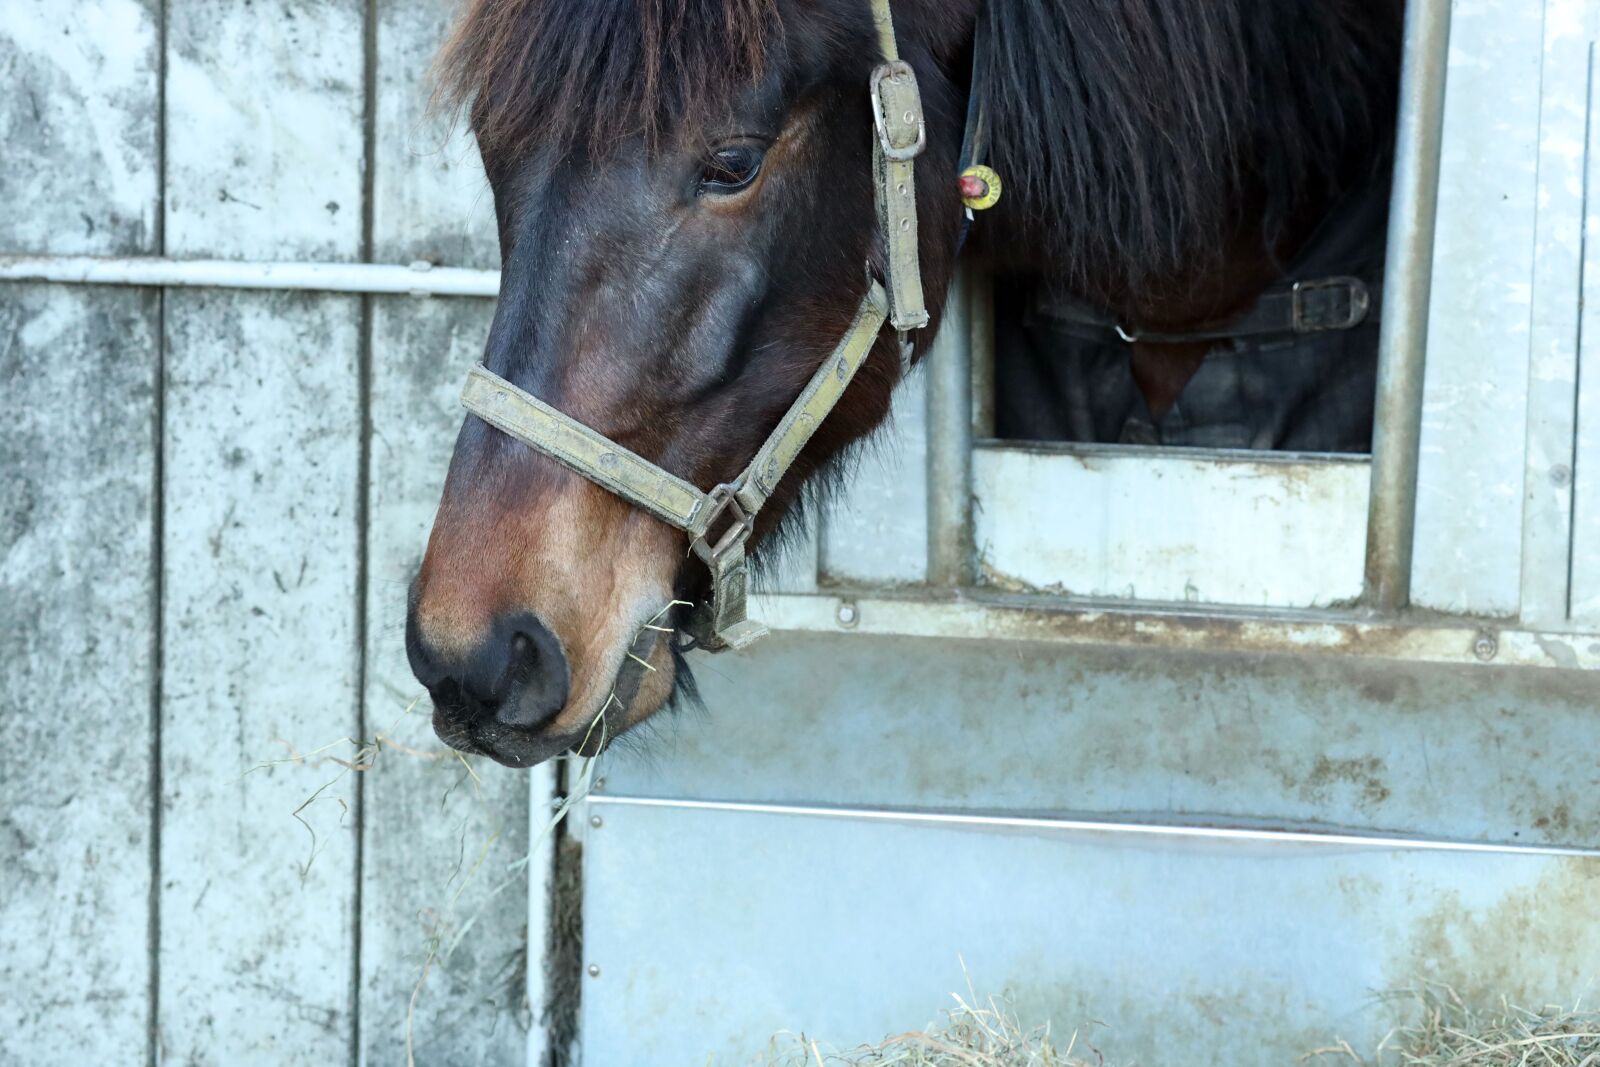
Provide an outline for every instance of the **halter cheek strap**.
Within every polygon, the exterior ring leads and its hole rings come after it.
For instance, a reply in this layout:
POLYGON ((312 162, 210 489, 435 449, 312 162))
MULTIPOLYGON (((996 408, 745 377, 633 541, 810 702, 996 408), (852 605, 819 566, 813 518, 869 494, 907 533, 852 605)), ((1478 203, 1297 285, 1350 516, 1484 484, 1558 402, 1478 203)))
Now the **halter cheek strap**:
POLYGON ((869 84, 874 125, 873 161, 878 219, 888 251, 883 285, 871 278, 853 321, 745 469, 734 479, 707 492, 618 444, 479 365, 470 369, 461 399, 468 412, 689 536, 691 548, 711 572, 709 600, 697 607, 684 628, 702 646, 713 651, 744 648, 766 634, 766 627, 747 617, 747 563, 745 549, 755 517, 867 359, 886 321, 900 333, 902 369, 909 368, 910 345, 904 335, 929 323, 920 276, 913 162, 926 145, 926 127, 914 71, 899 56, 887 0, 870 0, 885 61, 874 69, 869 84))
POLYGON ((560 462, 569 469, 688 534, 692 549, 711 571, 712 591, 707 602, 698 607, 686 628, 699 643, 712 650, 746 647, 766 633, 765 627, 747 617, 746 544, 756 516, 827 414, 832 410, 870 352, 887 316, 887 298, 881 285, 873 281, 848 330, 738 478, 706 492, 609 439, 477 364, 470 370, 462 395, 462 405, 487 423, 560 462))

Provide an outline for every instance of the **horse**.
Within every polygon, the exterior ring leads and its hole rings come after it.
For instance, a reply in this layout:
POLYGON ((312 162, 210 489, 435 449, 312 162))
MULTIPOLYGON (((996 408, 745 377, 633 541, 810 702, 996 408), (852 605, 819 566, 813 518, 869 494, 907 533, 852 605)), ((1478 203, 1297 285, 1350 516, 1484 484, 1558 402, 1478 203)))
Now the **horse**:
MULTIPOLYGON (((700 499, 732 485, 827 370, 847 335, 867 333, 834 408, 808 430, 759 513, 733 517, 758 560, 781 547, 787 519, 818 503, 862 440, 887 418, 892 391, 932 343, 959 256, 1065 289, 1124 321, 1178 333, 1250 304, 1342 198, 1369 180, 1391 147, 1397 92, 1402 0, 892 0, 892 36, 885 39, 870 0, 470 0, 437 62, 440 100, 467 113, 492 190, 502 257, 502 287, 482 361, 486 379, 543 411, 543 429, 598 451, 585 467, 473 413, 464 418, 409 607, 405 640, 413 671, 434 699, 434 727, 445 743, 520 768, 569 752, 591 754, 693 690, 684 655, 693 607, 717 596, 703 543, 650 510, 648 492, 620 493, 595 465, 621 456, 700 499), (910 255, 925 298, 925 326, 867 315, 898 257, 882 217, 881 101, 907 77, 889 59, 908 65, 918 96, 916 159, 900 176, 914 193, 916 225, 910 255), (990 162, 1004 189, 994 208, 971 217, 958 173, 979 93, 990 162)), ((1194 371, 1193 345, 1136 346, 1135 364, 1154 408, 1194 371)))

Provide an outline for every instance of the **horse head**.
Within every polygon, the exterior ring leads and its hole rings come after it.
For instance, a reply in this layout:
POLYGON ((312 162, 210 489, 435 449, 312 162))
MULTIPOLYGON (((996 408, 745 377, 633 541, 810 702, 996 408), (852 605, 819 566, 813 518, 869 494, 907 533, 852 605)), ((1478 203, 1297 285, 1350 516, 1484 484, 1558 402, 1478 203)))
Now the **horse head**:
MULTIPOLYGON (((502 289, 483 359, 487 375, 702 492, 736 481, 856 319, 875 277, 886 277, 886 243, 875 207, 874 106, 868 82, 885 60, 869 0, 475 0, 442 59, 446 84, 467 105, 494 197, 502 255, 502 289)), ((683 673, 677 633, 709 593, 710 575, 682 530, 473 414, 461 429, 409 612, 406 642, 414 671, 434 697, 436 730, 449 744, 522 767, 570 750, 590 752, 666 705, 683 673)), ((928 328, 907 335, 915 352, 931 340, 955 258, 962 211, 955 174, 963 130, 965 49, 972 19, 922 3, 900 5, 899 43, 918 80, 928 140, 914 166, 921 270, 931 317, 928 328)), ((895 328, 875 334, 838 405, 818 423, 752 523, 750 548, 766 543, 805 482, 883 421, 906 362, 895 328)))

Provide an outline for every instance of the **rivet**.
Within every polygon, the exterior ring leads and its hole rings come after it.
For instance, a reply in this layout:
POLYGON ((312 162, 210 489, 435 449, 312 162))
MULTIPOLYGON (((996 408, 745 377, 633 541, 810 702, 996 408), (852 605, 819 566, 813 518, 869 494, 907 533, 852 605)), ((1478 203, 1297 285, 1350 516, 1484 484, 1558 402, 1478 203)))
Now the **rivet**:
POLYGON ((495 393, 494 400, 496 404, 504 404, 508 398, 508 394, 502 390, 495 393))
POLYGON ((910 226, 910 218, 902 218, 898 227, 902 230, 908 230, 910 226))
POLYGON ((597 791, 602 790, 605 786, 607 780, 603 777, 599 777, 594 782, 592 786, 592 791, 597 791))
POLYGON ((590 826, 594 828, 600 828, 603 824, 602 818, 597 814, 590 817, 590 826))
POLYGON ((853 628, 859 623, 859 611, 854 601, 844 600, 837 606, 836 617, 840 626, 846 628, 853 628))
POLYGON ((915 120, 914 112, 910 110, 906 110, 903 114, 902 119, 907 124, 912 124, 915 120))
POLYGON ((897 188, 900 195, 905 196, 908 194, 908 187, 906 183, 900 183, 897 188))
POLYGON ((1472 649, 1474 656, 1481 661, 1487 662, 1492 660, 1496 657, 1498 650, 1498 640, 1493 632, 1486 629, 1479 631, 1473 642, 1472 649))
POLYGON ((1557 464, 1550 469, 1549 476, 1552 485, 1558 488, 1564 488, 1570 484, 1572 479, 1572 471, 1569 465, 1563 464, 1557 464))
POLYGON ((587 969, 588 975, 592 978, 598 978, 601 972, 600 967, 596 964, 590 964, 587 969))

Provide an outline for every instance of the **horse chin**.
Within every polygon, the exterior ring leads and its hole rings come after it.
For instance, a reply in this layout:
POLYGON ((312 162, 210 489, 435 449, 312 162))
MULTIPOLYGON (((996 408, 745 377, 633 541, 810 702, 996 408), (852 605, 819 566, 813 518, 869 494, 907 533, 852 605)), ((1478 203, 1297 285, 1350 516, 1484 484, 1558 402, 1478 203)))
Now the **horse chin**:
POLYGON ((670 651, 669 640, 659 631, 643 629, 628 649, 617 671, 608 695, 585 733, 571 749, 573 755, 591 758, 598 756, 619 736, 648 718, 663 707, 671 697, 676 683, 677 665, 670 651))

